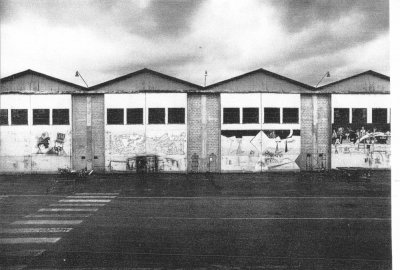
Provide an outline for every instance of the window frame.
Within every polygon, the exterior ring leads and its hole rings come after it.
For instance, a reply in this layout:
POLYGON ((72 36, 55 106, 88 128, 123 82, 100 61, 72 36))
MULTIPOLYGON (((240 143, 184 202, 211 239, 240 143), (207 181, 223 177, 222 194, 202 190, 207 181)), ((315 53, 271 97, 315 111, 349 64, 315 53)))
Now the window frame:
POLYGON ((124 109, 122 108, 107 108, 106 115, 107 113, 107 120, 106 118, 107 125, 124 125, 124 109), (121 112, 122 110, 122 114, 118 116, 121 117, 122 115, 122 122, 118 121, 112 122, 109 121, 113 118, 110 118, 111 115, 109 113, 113 111, 117 112, 115 111, 121 112))
POLYGON ((168 124, 185 124, 186 122, 186 109, 183 107, 174 107, 172 108, 168 108, 168 121, 167 119, 168 124), (183 110, 183 115, 179 115, 180 119, 181 118, 183 117, 184 118, 179 120, 183 120, 183 122, 178 122, 180 121, 175 122, 171 122, 170 116, 172 115, 171 111, 172 111, 174 110, 178 111, 179 110, 183 110))
POLYGON ((279 107, 264 107, 264 119, 263 123, 266 124, 280 124, 281 122, 281 108, 279 107), (266 122, 268 121, 266 121, 268 117, 265 116, 270 114, 266 113, 266 110, 272 110, 272 109, 277 111, 277 115, 278 115, 277 121, 274 122, 270 121, 266 122))
POLYGON ((371 123, 374 124, 387 124, 388 122, 388 108, 372 108, 371 111, 371 123), (374 111, 377 112, 375 111, 380 110, 385 111, 385 120, 384 122, 376 121, 376 117, 381 117, 380 115, 378 116, 375 113, 374 115, 374 111))
MULTIPOLYGON (((126 111, 126 124, 129 125, 143 125, 144 123, 144 109, 142 108, 127 108, 126 111), (140 111, 141 113, 141 121, 132 121, 138 119, 134 117, 133 118, 131 114, 129 118, 129 112, 133 113, 135 111, 140 111)), ((136 115, 136 113, 132 114, 135 115, 136 115)))
POLYGON ((29 113, 28 109, 11 109, 11 125, 19 125, 17 126, 28 125, 29 123, 29 113), (23 112, 21 111, 25 112, 25 116, 24 114, 25 119, 24 123, 15 123, 16 118, 15 117, 14 113, 12 112, 18 112, 16 111, 23 112))
POLYGON ((8 126, 9 124, 9 116, 8 109, 0 109, 0 126, 8 126), (1 112, 5 112, 5 116, 4 118, 4 114, 1 112), (5 120, 4 122, 1 120, 5 120))
POLYGON ((350 124, 350 108, 333 108, 333 123, 335 124, 339 124, 346 125, 350 124), (340 110, 347 110, 347 120, 344 122, 340 121, 336 121, 336 115, 337 115, 335 111, 335 110, 339 111, 340 110))
MULTIPOLYGON (((299 124, 299 120, 300 118, 299 113, 299 108, 295 107, 284 107, 286 108, 282 108, 282 123, 285 124, 299 124), (296 111, 296 114, 295 121, 291 120, 292 121, 288 121, 288 116, 285 117, 285 111, 288 111, 286 110, 291 110, 296 111)), ((294 117, 289 117, 289 119, 294 119, 294 117)))
POLYGON ((367 124, 368 120, 368 112, 367 108, 351 108, 351 123, 354 124, 367 124), (363 118, 365 118, 366 119, 362 119, 362 121, 358 119, 355 119, 354 117, 356 113, 354 112, 357 110, 361 111, 362 109, 363 114, 363 118), (365 113, 365 117, 364 116, 365 113))
POLYGON ((259 124, 260 122, 260 112, 259 107, 243 107, 242 110, 242 124, 259 124), (249 112, 249 110, 255 110, 257 113, 253 116, 245 116, 245 111, 246 109, 248 114, 249 112), (251 121, 248 120, 252 118, 257 120, 251 121), (256 118, 253 118, 254 117, 256 118))
POLYGON ((32 109, 32 125, 50 125, 50 109, 45 109, 42 108, 38 109, 32 109), (37 116, 41 114, 38 112, 44 112, 44 114, 40 117, 38 118, 37 116), (48 121, 43 121, 46 120, 48 121), (44 116, 46 117, 43 117, 44 116))
POLYGON ((150 125, 165 125, 166 123, 166 112, 165 108, 155 107, 151 108, 148 108, 148 116, 147 123, 150 125), (155 119, 156 118, 152 118, 152 114, 155 110, 162 111, 163 118, 163 122, 150 122, 150 121, 155 119), (152 113, 150 112, 152 111, 152 113))
POLYGON ((223 124, 240 124, 240 107, 226 107, 224 108, 223 109, 223 116, 222 118, 223 124), (226 119, 226 112, 227 114, 226 110, 235 110, 235 114, 237 111, 237 122, 235 121, 231 121, 227 122, 226 119))
POLYGON ((56 108, 52 109, 52 125, 70 125, 70 113, 68 108, 56 108), (60 119, 59 117, 55 117, 55 111, 66 111, 67 115, 66 122, 64 117, 64 121, 62 121, 56 122, 55 119, 60 119))

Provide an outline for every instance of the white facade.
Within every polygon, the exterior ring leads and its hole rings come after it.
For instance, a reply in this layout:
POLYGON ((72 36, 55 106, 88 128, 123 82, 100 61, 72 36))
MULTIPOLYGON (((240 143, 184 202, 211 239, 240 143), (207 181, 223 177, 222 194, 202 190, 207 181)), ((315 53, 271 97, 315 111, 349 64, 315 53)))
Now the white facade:
POLYGON ((300 129, 300 123, 291 124, 283 123, 283 108, 299 108, 299 119, 301 118, 300 113, 300 94, 286 94, 264 93, 228 93, 230 94, 223 93, 221 96, 221 130, 240 130, 263 129, 279 130, 286 129, 300 129), (240 124, 223 124, 223 108, 240 108, 240 124), (259 123, 255 124, 242 124, 242 119, 243 109, 248 107, 255 107, 259 109, 259 123), (264 123, 264 108, 280 108, 280 123, 264 123))
POLYGON ((230 93, 228 94, 222 93, 221 99, 221 171, 253 171, 282 170, 297 170, 299 168, 295 162, 300 153, 300 137, 298 133, 300 129, 300 94, 250 93, 230 93), (239 108, 239 123, 224 123, 224 108, 239 108), (243 108, 258 108, 258 123, 243 123, 243 108), (279 113, 279 123, 265 123, 264 108, 271 108, 278 109, 279 113), (283 108, 297 109, 297 121, 294 123, 284 123, 283 108), (295 135, 293 133, 294 129, 297 131, 295 135))
POLYGON ((182 93, 139 93, 137 94, 105 94, 104 100, 105 104, 105 165, 107 170, 135 170, 136 166, 135 161, 135 156, 156 155, 158 159, 158 171, 186 171, 187 165, 187 95, 182 93), (168 108, 184 108, 185 119, 183 124, 168 124, 168 108), (124 109, 124 117, 123 124, 107 124, 107 109, 124 109), (143 109, 143 124, 127 124, 127 109, 132 108, 143 109), (165 122, 162 124, 149 124, 149 108, 162 108, 165 112, 165 122))
POLYGON ((61 168, 71 167, 71 95, 60 94, 58 95, 20 95, 9 94, 0 96, 0 108, 8 111, 8 125, 0 125, 0 172, 54 172, 61 168), (33 125, 33 109, 49 109, 49 125, 33 125), (19 125, 13 125, 11 119, 11 113, 12 109, 26 109, 28 114, 27 120, 27 124, 19 125), (68 124, 58 125, 53 124, 52 113, 54 109, 68 109, 68 124), (39 144, 42 140, 43 144, 39 144))
POLYGON ((332 121, 334 121, 334 108, 349 108, 349 123, 352 123, 352 108, 367 108, 367 123, 372 123, 372 108, 383 108, 387 109, 387 123, 390 123, 390 112, 391 96, 387 94, 367 94, 369 95, 363 94, 332 94, 332 121))

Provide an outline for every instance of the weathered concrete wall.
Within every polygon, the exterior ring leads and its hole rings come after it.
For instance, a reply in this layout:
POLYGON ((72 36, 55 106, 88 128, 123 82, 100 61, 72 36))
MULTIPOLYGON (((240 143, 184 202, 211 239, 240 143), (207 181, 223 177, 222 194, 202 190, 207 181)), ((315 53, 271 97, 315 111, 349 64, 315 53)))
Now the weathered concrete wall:
POLYGON ((83 169, 87 167, 87 131, 87 96, 77 95, 72 95, 72 138, 73 136, 72 145, 72 168, 77 170, 83 169))
POLYGON ((72 141, 71 130, 71 95, 19 95, 7 94, 0 97, 0 109, 8 109, 8 125, 4 125, 0 126, 0 172, 55 172, 59 168, 71 167, 71 145, 72 141), (28 125, 11 125, 11 109, 28 109, 28 125), (52 125, 52 109, 69 109, 69 124, 63 125, 52 125), (33 125, 33 109, 49 109, 49 125, 33 125))
POLYGON ((222 162, 221 167, 222 171, 251 171, 282 170, 294 170, 299 169, 295 161, 300 153, 300 123, 284 123, 283 118, 283 108, 297 108, 300 115, 300 94, 253 93, 249 94, 227 94, 223 93, 221 96, 221 108, 220 113, 222 122, 221 133, 221 158, 222 162), (224 108, 239 108, 240 112, 240 123, 232 124, 223 123, 223 112, 224 108), (280 123, 264 123, 264 108, 278 108, 280 112, 280 123), (258 108, 258 123, 243 123, 243 108, 258 108))
POLYGON ((330 152, 331 130, 331 96, 329 95, 301 95, 301 153, 299 157, 298 162, 301 170, 330 169, 330 158, 331 150, 330 152))
POLYGON ((107 170, 117 171, 126 170, 136 171, 135 157, 139 155, 156 155, 158 158, 158 171, 169 171, 186 172, 187 168, 187 99, 186 94, 181 93, 169 94, 163 93, 157 94, 148 93, 144 94, 105 94, 105 165, 107 170), (128 108, 142 108, 144 115, 144 124, 128 125, 126 119, 126 112, 128 108), (185 108, 185 124, 167 124, 168 108, 185 108), (118 125, 111 125, 107 124, 107 108, 119 108, 124 110, 124 124, 118 125), (148 108, 165 108, 165 124, 148 124, 148 108))
POLYGON ((101 171, 105 170, 105 119, 104 114, 105 116, 104 103, 104 95, 92 95, 91 101, 92 103, 91 107, 92 109, 91 117, 92 117, 91 123, 92 131, 92 142, 93 164, 93 168, 97 171, 101 171))
POLYGON ((221 130, 220 111, 220 94, 188 94, 188 101, 188 164, 189 164, 188 171, 200 172, 213 171, 220 171, 220 134, 221 130), (194 161, 194 156, 198 156, 198 162, 194 161), (210 160, 214 156, 215 160, 210 160))

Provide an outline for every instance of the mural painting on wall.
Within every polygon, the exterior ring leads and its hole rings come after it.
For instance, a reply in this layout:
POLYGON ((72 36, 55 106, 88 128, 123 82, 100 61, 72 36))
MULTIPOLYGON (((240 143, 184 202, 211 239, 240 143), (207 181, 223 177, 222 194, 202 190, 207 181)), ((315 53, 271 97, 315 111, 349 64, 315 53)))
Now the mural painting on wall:
POLYGON ((222 158, 221 169, 225 171, 257 171, 276 170, 299 169, 298 165, 295 162, 300 153, 300 134, 299 130, 294 131, 292 130, 274 130, 262 131, 256 130, 247 132, 235 131, 222 131, 221 140, 221 152, 222 158))
POLYGON ((64 149, 65 134, 63 133, 57 133, 57 136, 55 140, 51 140, 51 137, 50 137, 48 132, 43 132, 41 136, 38 138, 37 147, 38 151, 35 153, 40 154, 54 155, 63 156, 67 155, 64 149))
POLYGON ((156 162, 151 163, 149 160, 146 164, 147 167, 157 166, 156 167, 155 171, 182 171, 186 170, 186 147, 187 141, 186 136, 186 132, 169 133, 165 132, 160 135, 147 134, 147 136, 140 134, 115 134, 111 135, 110 153, 113 157, 110 163, 126 162, 126 170, 137 171, 138 157, 149 156, 157 158, 156 162), (117 161, 115 157, 116 155, 120 158, 117 161), (121 156, 125 160, 121 161, 121 156))
POLYGON ((391 145, 391 134, 389 125, 379 128, 375 127, 372 125, 365 126, 355 125, 345 127, 338 125, 332 127, 332 168, 343 167, 357 167, 380 168, 390 168, 391 145))

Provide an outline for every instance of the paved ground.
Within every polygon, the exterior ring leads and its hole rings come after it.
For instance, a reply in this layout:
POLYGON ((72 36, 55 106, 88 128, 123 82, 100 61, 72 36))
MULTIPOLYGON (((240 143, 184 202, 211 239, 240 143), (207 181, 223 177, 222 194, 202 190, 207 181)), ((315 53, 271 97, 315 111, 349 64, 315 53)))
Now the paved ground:
POLYGON ((296 173, 274 174, 237 174, 208 176, 200 175, 148 175, 144 178, 133 175, 95 175, 83 181, 74 183, 58 176, 0 176, 0 268, 20 269, 89 268, 165 268, 227 269, 235 268, 277 269, 391 269, 390 171, 374 172, 372 179, 348 179, 336 174, 304 174, 296 173))

